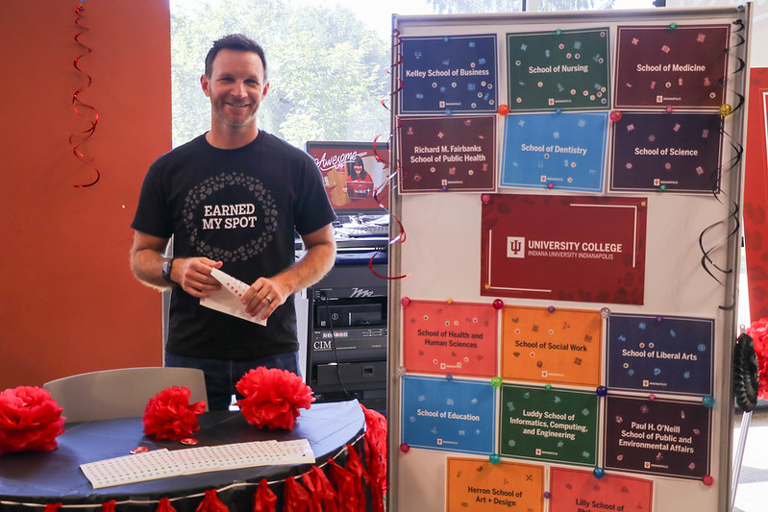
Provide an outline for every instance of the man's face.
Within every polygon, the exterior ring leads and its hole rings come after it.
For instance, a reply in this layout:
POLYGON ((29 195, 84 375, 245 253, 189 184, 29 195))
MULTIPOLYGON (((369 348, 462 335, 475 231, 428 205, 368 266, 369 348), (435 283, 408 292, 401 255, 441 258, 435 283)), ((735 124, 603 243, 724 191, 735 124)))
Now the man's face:
POLYGON ((267 93, 270 84, 265 83, 263 63, 256 53, 224 49, 218 52, 211 65, 211 77, 201 76, 201 83, 204 93, 210 98, 212 109, 213 123, 220 123, 229 127, 242 127, 256 122, 256 113, 261 101, 267 93))

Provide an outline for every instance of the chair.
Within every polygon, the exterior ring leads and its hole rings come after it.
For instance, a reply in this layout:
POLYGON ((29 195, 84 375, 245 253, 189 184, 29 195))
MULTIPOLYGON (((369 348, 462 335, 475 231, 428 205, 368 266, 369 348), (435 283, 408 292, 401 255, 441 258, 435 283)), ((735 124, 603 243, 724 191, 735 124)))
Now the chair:
POLYGON ((46 382, 43 386, 64 410, 62 415, 66 417, 66 423, 83 421, 143 416, 148 400, 164 389, 175 385, 188 387, 191 392, 190 403, 205 401, 207 410, 207 394, 203 371, 198 369, 171 367, 140 367, 100 371, 70 376, 46 382))

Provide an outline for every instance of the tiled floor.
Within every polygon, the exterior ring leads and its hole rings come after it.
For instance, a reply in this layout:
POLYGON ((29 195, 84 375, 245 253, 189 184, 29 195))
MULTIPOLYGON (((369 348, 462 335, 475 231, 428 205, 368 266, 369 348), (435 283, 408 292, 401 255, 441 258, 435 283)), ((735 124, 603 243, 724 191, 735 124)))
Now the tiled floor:
MULTIPOLYGON (((743 459, 740 472, 733 512, 759 512, 768 511, 768 405, 760 405, 752 414, 748 429, 743 459)), ((734 442, 734 455, 737 450, 741 428, 742 415, 738 414, 735 421, 734 442)))

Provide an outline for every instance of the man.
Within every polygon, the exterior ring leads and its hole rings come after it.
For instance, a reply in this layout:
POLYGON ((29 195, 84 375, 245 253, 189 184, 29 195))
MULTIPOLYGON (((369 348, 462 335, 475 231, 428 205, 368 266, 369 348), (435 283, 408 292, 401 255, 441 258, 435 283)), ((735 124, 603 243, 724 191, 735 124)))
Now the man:
POLYGON ((330 223, 336 218, 326 195, 319 170, 310 156, 257 127, 257 109, 269 90, 265 56, 260 45, 242 35, 229 35, 215 41, 207 56, 201 86, 211 104, 211 130, 161 157, 151 165, 143 184, 132 227, 135 233, 130 262, 137 279, 158 288, 172 287, 165 365, 201 368, 205 371, 210 410, 228 409, 236 382, 250 369, 260 366, 277 367, 298 373, 298 345, 293 294, 321 279, 333 266, 336 248, 330 223), (199 301, 220 288, 219 282, 211 276, 212 269, 218 269, 247 283, 252 283, 240 300, 247 314, 267 320, 266 327, 201 306, 199 301), (294 229, 302 237, 306 252, 299 261, 295 260, 294 229), (174 259, 162 256, 172 235, 174 259))

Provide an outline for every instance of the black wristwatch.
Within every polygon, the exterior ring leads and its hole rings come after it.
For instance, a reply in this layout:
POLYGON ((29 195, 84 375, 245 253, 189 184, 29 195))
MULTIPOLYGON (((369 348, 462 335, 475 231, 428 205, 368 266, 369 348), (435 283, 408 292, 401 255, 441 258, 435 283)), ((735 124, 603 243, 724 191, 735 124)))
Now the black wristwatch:
POLYGON ((171 272, 174 259, 170 259, 163 262, 161 275, 163 279, 170 284, 176 284, 171 278, 171 272))

